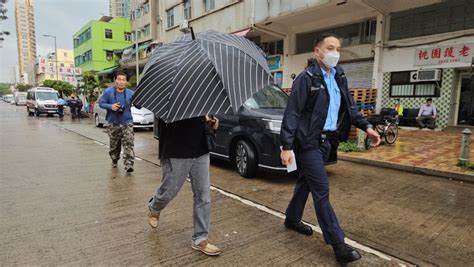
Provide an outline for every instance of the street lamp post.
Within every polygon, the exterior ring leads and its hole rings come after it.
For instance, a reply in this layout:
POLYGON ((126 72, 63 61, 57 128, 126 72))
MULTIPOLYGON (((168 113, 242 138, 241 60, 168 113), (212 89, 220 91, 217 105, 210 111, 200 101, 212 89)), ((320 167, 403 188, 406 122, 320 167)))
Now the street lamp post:
POLYGON ((138 21, 136 21, 135 26, 135 42, 136 40, 135 48, 136 66, 136 81, 138 85, 139 77, 139 61, 138 44, 138 34, 137 36, 138 30, 137 31, 138 25, 138 21))
POLYGON ((57 47, 56 36, 50 35, 42 35, 45 37, 49 37, 54 38, 55 50, 55 54, 56 70, 56 80, 60 81, 59 80, 58 75, 59 75, 58 70, 58 56, 57 47))

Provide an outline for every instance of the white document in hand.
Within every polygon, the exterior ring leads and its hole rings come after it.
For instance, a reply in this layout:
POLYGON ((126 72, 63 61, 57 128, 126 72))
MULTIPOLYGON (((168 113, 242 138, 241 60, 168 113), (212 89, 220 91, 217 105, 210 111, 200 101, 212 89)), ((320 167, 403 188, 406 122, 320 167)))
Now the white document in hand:
MULTIPOLYGON (((287 172, 289 172, 287 173, 292 172, 297 170, 296 158, 295 155, 293 151, 291 151, 293 158, 292 162, 288 165, 286 166, 287 168, 287 172)), ((281 151, 282 150, 282 146, 280 146, 281 151)))

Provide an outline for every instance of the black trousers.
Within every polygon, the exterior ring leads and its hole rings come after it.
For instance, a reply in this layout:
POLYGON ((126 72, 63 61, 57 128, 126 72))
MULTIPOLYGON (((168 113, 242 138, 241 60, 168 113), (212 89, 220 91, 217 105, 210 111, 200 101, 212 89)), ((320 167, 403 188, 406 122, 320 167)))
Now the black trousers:
POLYGON ((305 150, 298 150, 295 152, 299 171, 299 175, 295 187, 293 195, 286 210, 286 221, 294 223, 301 221, 304 209, 309 193, 311 193, 313 200, 317 218, 319 225, 322 230, 324 239, 327 244, 336 244, 344 241, 345 235, 338 222, 337 218, 329 200, 329 185, 328 176, 325 168, 325 164, 331 155, 331 151, 338 143, 327 141, 320 144, 319 149, 305 150))

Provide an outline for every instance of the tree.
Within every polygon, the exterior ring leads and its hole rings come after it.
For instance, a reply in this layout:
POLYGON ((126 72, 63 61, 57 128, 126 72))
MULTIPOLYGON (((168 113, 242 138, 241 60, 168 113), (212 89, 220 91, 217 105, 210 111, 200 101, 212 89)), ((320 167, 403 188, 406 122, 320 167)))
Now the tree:
POLYGON ((43 82, 43 86, 52 88, 56 90, 63 96, 68 96, 75 92, 76 91, 74 86, 67 82, 58 80, 44 80, 43 82))
POLYGON ((1 83, 0 86, 0 95, 11 94, 10 85, 11 84, 1 83))
POLYGON ((93 102, 93 101, 97 100, 99 90, 106 88, 108 83, 110 83, 110 79, 100 77, 97 75, 97 71, 87 71, 82 74, 82 79, 83 77, 84 84, 81 88, 84 90, 84 94, 88 98, 89 102, 93 102))
POLYGON ((137 79, 136 75, 132 75, 134 76, 131 76, 129 80, 128 85, 131 88, 133 88, 137 86, 137 79))
POLYGON ((15 88, 20 92, 24 92, 27 91, 27 90, 32 88, 33 86, 29 84, 17 84, 15 88))

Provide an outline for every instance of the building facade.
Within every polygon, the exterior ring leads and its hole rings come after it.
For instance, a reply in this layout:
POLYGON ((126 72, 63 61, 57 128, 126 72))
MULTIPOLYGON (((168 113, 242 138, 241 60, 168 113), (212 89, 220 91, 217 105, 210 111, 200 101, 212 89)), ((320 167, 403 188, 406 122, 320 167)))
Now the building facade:
POLYGON ((15 14, 16 26, 17 42, 18 60, 20 76, 20 83, 31 84, 35 84, 35 71, 34 67, 36 58, 36 41, 35 30, 34 7, 33 0, 15 0, 15 14))
POLYGON ((130 14, 130 0, 109 0, 109 7, 110 17, 118 17, 129 18, 130 14))
MULTIPOLYGON (((186 23, 196 31, 214 30, 244 36, 259 45, 266 54, 268 63, 277 83, 283 88, 292 88, 292 74, 298 74, 314 60, 314 42, 319 34, 328 32, 337 34, 341 38, 343 49, 340 62, 348 78, 350 88, 377 88, 377 110, 392 106, 397 98, 407 108, 418 108, 430 96, 439 109, 438 127, 443 128, 447 126, 473 124, 474 118, 473 66, 474 25, 474 0, 397 0, 359 0, 355 1, 333 0, 294 0, 290 1, 272 0, 265 1, 251 0, 185 0, 138 1, 139 6, 153 3, 157 6, 156 27, 157 39, 164 43, 171 42, 183 34, 182 29, 186 23)), ((138 29, 148 24, 154 25, 154 15, 136 23, 138 29)), ((154 36, 147 39, 137 35, 139 46, 156 38, 154 36)))
POLYGON ((255 40, 269 56, 269 66, 274 72, 276 78, 282 77, 281 85, 284 89, 290 87, 292 82, 291 74, 298 74, 313 58, 314 39, 321 33, 327 32, 335 33, 341 37, 343 48, 340 62, 348 78, 350 88, 378 88, 377 109, 393 107, 397 98, 407 108, 418 109, 428 98, 432 98, 438 110, 437 128, 460 125, 474 125, 474 86, 473 77, 474 17, 470 15, 474 12, 474 0, 454 0, 450 1, 430 0, 419 0, 379 1, 370 0, 356 1, 286 1, 270 0, 268 1, 254 1, 254 19, 251 29, 245 34, 249 38, 255 40), (283 40, 283 48, 277 44, 283 40))
POLYGON ((106 69, 113 68, 119 65, 119 58, 114 54, 114 50, 123 49, 131 45, 131 24, 129 19, 118 17, 114 18, 108 17, 103 17, 99 20, 93 20, 86 24, 77 32, 73 35, 74 49, 74 63, 76 67, 81 69, 82 72, 89 71, 101 71, 106 69))
POLYGON ((384 48, 381 55, 382 59, 381 70, 382 80, 380 101, 381 107, 388 107, 394 105, 395 99, 399 99, 405 107, 416 108, 424 104, 427 98, 432 98, 438 110, 437 126, 441 128, 448 126, 474 126, 474 16, 474 1, 468 0, 453 0, 451 1, 441 1, 418 7, 391 13, 386 22, 384 48))
POLYGON ((130 15, 130 19, 132 23, 132 29, 131 33, 132 45, 125 49, 121 55, 121 59, 122 67, 130 70, 134 68, 137 63, 136 56, 138 54, 138 64, 141 69, 144 66, 150 53, 150 46, 154 43, 161 42, 158 40, 159 24, 158 10, 159 10, 158 0, 131 0, 130 15), (138 53, 135 51, 138 46, 138 53))
POLYGON ((10 80, 11 84, 15 85, 19 83, 20 83, 20 79, 19 66, 17 65, 13 65, 15 66, 11 66, 11 71, 10 80))
POLYGON ((36 64, 37 83, 41 85, 44 80, 58 80, 70 83, 72 85, 77 86, 77 82, 78 78, 81 74, 81 70, 79 68, 75 68, 74 59, 74 53, 72 49, 58 49, 57 62, 57 70, 56 67, 56 57, 55 53, 50 53, 45 57, 38 56, 36 64))

